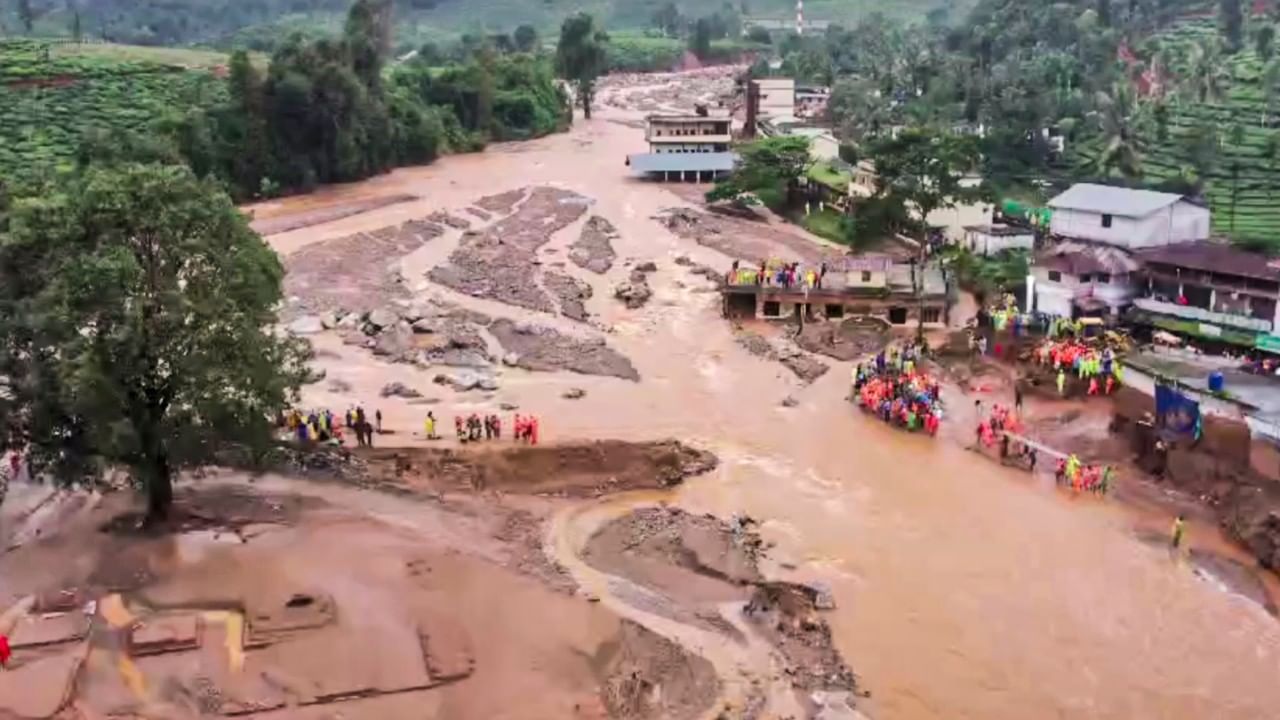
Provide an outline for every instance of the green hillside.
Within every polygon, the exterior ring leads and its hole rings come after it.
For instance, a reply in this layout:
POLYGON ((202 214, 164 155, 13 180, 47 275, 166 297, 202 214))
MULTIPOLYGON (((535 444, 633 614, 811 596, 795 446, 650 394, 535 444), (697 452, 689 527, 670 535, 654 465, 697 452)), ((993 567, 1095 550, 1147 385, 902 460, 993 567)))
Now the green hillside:
POLYGON ((144 130, 162 115, 175 109, 209 105, 224 96, 226 86, 210 69, 214 64, 214 54, 164 51, 158 54, 147 48, 133 49, 116 46, 51 47, 30 41, 0 41, 0 161, 0 176, 33 167, 63 164, 73 161, 84 137, 92 134, 144 130))
MULTIPOLYGON (((339 0, 96 0, 79 10, 83 37, 140 45, 239 47, 265 49, 289 33, 334 34, 340 29, 349 1, 339 0)), ((472 32, 509 32, 521 24, 531 24, 546 34, 552 32, 566 16, 581 11, 592 13, 609 30, 637 30, 649 27, 657 10, 668 0, 395 0, 396 42, 402 48, 415 47, 422 42, 472 32)), ((894 19, 921 20, 932 10, 941 10, 944 17, 958 22, 974 0, 900 0, 891 4, 868 0, 809 0, 806 4, 806 17, 849 25, 876 11, 894 19)), ((696 18, 731 9, 741 15, 789 20, 794 17, 794 0, 682 0, 674 3, 685 18, 696 18)), ((30 34, 41 37, 71 37, 76 18, 62 0, 31 0, 36 12, 30 34)), ((28 34, 14 3, 0 3, 0 37, 28 34)))
MULTIPOLYGON (((1203 183, 1205 197, 1213 211, 1214 231, 1240 240, 1280 247, 1280 143, 1280 123, 1275 106, 1269 112, 1263 86, 1264 62, 1249 45, 1235 54, 1223 57, 1225 90, 1221 98, 1200 103, 1196 97, 1166 97, 1166 136, 1163 141, 1150 104, 1140 112, 1141 120, 1135 123, 1143 181, 1148 184, 1184 180, 1203 183)), ((1180 54, 1191 42, 1216 36, 1217 30, 1211 18, 1184 23, 1156 37, 1180 54)), ((1080 168, 1091 166, 1099 151, 1099 139, 1086 140, 1074 149, 1080 168)))

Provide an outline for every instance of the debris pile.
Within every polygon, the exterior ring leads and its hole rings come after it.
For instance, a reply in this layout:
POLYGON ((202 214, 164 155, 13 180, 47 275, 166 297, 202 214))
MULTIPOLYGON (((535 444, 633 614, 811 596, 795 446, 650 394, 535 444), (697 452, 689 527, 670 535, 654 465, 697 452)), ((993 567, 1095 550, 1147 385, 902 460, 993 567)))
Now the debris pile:
POLYGON ((570 246, 569 259, 579 267, 598 274, 603 274, 611 268, 616 257, 612 242, 618 236, 618 232, 610 222, 603 217, 592 215, 582 229, 579 236, 570 246))

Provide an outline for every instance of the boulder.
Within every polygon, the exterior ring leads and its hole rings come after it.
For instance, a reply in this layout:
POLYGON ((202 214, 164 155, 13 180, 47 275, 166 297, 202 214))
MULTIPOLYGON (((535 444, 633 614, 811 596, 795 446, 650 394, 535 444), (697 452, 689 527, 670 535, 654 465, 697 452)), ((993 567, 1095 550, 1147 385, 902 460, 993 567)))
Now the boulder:
POLYGON ((366 319, 367 323, 379 329, 387 328, 398 323, 400 319, 399 315, 393 309, 386 307, 373 310, 366 319))
POLYGON ((642 307, 651 297, 652 293, 647 283, 627 281, 620 284, 615 288, 614 294, 615 298, 621 300, 630 309, 636 309, 642 307))
POLYGON ((296 319, 288 325, 288 331, 293 334, 298 335, 307 335, 322 332, 325 328, 321 319, 316 316, 304 316, 296 319))
POLYGON ((798 406, 799 402, 797 399, 792 396, 788 395, 782 400, 781 405, 789 408, 798 406))
POLYGON ((386 329, 377 335, 373 349, 375 355, 387 357, 398 361, 411 359, 416 350, 413 340, 413 334, 410 324, 402 322, 386 329))
POLYGON ((358 329, 361 325, 361 321, 359 316, 354 313, 343 315, 336 325, 336 327, 340 329, 358 329))
POLYGON ((496 390, 497 386, 496 381, 491 376, 469 369, 461 369, 453 372, 437 374, 433 379, 434 383, 447 385, 460 392, 478 388, 496 390))
POLYGON ((519 405, 512 403, 508 402, 504 402, 499 404, 500 410, 507 411, 513 411, 519 409, 519 405))
POLYGON ((655 272, 657 268, 656 264, 652 261, 646 261, 635 266, 636 271, 644 273, 655 272))
POLYGON ((412 332, 420 334, 430 334, 438 332, 440 328, 440 324, 435 319, 423 317, 412 321, 412 332))
POLYGON ((509 366, 518 366, 520 361, 520 354, 513 352, 508 352, 503 356, 502 361, 503 364, 509 366))
POLYGON ((337 327, 342 318, 342 314, 336 311, 328 311, 321 316, 320 319, 322 326, 326 329, 333 329, 337 327))
POLYGON ((408 399, 413 399, 423 397, 420 392, 400 382, 392 382, 383 386, 379 393, 381 397, 400 397, 408 399))
POLYGON ((586 393, 585 389, 573 387, 562 393, 562 398, 573 400, 585 397, 586 393))

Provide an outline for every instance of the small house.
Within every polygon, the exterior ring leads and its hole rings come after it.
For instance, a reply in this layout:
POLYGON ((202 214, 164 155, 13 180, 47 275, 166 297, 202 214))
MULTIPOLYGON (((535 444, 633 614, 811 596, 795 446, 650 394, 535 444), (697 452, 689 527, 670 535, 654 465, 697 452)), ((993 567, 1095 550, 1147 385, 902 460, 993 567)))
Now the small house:
POLYGON ((1210 210, 1178 194, 1083 183, 1079 183, 1049 201, 1048 205, 1053 211, 1050 228, 1052 234, 1060 237, 1092 241, 1129 249, 1134 249, 1207 239, 1210 231, 1210 210))

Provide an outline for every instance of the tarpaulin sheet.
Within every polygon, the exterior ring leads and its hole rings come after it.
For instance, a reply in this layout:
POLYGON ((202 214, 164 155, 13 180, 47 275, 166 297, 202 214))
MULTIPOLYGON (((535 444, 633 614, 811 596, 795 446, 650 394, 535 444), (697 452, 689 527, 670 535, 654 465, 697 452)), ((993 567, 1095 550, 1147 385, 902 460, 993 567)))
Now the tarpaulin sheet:
POLYGON ((1199 418, 1200 413, 1199 404, 1181 393, 1174 387, 1158 384, 1155 389, 1156 410, 1159 426, 1166 430, 1177 433, 1190 435, 1194 434, 1199 418))

